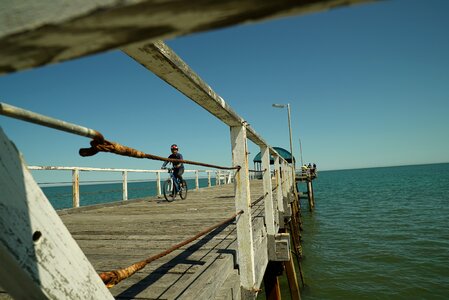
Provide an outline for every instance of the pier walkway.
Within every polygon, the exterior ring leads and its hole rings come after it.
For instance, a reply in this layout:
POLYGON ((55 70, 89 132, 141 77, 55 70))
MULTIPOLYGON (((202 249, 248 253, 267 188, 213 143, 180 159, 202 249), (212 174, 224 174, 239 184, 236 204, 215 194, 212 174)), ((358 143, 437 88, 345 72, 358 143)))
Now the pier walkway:
MULTIPOLYGON (((187 200, 168 203, 161 199, 151 198, 79 209, 79 168, 72 169, 74 209, 56 212, 29 171, 26 160, 14 144, 14 136, 8 137, 0 127, 0 286, 16 299, 223 299, 256 299, 263 283, 269 299, 280 299, 280 290, 277 275, 285 269, 289 282, 291 299, 301 299, 292 254, 300 258, 300 237, 299 204, 295 178, 295 165, 289 163, 242 117, 183 61, 162 39, 250 21, 326 9, 342 5, 340 0, 325 1, 297 2, 271 1, 255 6, 251 0, 219 4, 200 1, 184 5, 147 1, 64 7, 64 15, 50 2, 39 7, 39 20, 30 18, 29 10, 35 7, 19 6, 13 1, 2 11, 19 13, 8 25, 9 31, 0 32, 0 42, 7 43, 5 59, 0 58, 0 74, 12 72, 117 48, 229 127, 231 152, 233 158, 226 167, 206 162, 170 159, 142 151, 108 140, 97 130, 60 120, 5 103, 0 103, 0 115, 48 127, 91 139, 89 148, 81 148, 78 153, 83 157, 98 155, 104 152, 136 158, 180 163, 233 172, 233 183, 189 192, 187 200), (204 230, 227 219, 231 221, 148 265, 130 277, 111 287, 99 273, 122 269, 167 250, 204 230), (261 154, 261 180, 251 181, 248 163, 248 141, 257 146, 261 154)), ((127 198, 127 171, 123 170, 123 199, 127 198)), ((98 113, 98 122, 111 122, 110 116, 98 113)), ((132 99, 126 99, 126 105, 133 105, 132 99)), ((365 0, 351 0, 347 3, 357 3, 365 0)), ((0 290, 0 298, 9 296, 0 290)), ((56 147, 62 141, 56 140, 52 146, 56 147)), ((49 147, 35 143, 34 147, 49 147)))
MULTIPOLYGON (((59 213, 64 223, 98 273, 125 267, 150 256, 157 254, 211 226, 228 218, 235 213, 234 193, 234 184, 227 184, 189 192, 187 200, 178 200, 170 203, 157 197, 120 202, 124 205, 110 204, 64 210, 59 213)), ((119 299, 235 299, 240 291, 240 286, 236 265, 236 232, 235 221, 219 228, 183 247, 149 264, 143 269, 110 289, 113 296, 119 299)), ((260 230, 263 225, 264 202, 260 201, 252 209, 254 231, 260 230)), ((251 181, 252 203, 263 194, 262 180, 251 181)))

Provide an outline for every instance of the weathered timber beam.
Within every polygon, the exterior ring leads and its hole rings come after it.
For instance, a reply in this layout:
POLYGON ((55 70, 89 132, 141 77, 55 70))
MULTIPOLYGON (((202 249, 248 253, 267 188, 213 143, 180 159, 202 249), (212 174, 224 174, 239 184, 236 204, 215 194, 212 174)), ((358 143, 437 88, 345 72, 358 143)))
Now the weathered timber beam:
MULTIPOLYGON (((172 86, 177 89, 189 98, 208 111, 229 126, 237 126, 242 125, 245 121, 217 94, 170 48, 162 41, 158 41, 153 44, 134 45, 123 49, 124 52, 172 86)), ((268 145, 250 126, 247 126, 247 132, 248 138, 258 145, 268 145)))
POLYGON ((23 0, 19 1, 0 1, 0 73, 7 73, 75 58, 112 49, 123 47, 135 43, 149 42, 239 24, 277 17, 314 12, 341 6, 371 1, 367 0, 269 0, 262 1, 250 0, 231 0, 223 1, 201 0, 101 0, 94 1, 66 0, 54 1, 50 0, 23 0))
POLYGON ((31 175, 20 153, 0 128, 0 255, 0 285, 15 299, 114 299, 103 283, 93 267, 67 229, 31 175))

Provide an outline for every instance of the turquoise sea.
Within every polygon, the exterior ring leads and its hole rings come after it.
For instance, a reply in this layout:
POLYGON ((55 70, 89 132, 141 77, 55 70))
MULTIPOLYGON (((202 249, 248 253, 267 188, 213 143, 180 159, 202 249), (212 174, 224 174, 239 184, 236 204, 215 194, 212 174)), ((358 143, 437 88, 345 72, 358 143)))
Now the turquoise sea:
MULTIPOLYGON (((122 181, 118 182, 97 184, 93 184, 92 182, 80 183, 80 206, 84 206, 104 203, 122 201, 122 181)), ((55 209, 72 208, 72 185, 58 186, 47 186, 43 185, 41 188, 55 209)), ((145 197, 157 195, 157 182, 153 180, 153 181, 128 182, 128 199, 137 199, 145 197)), ((195 189, 195 178, 185 178, 186 182, 190 189, 195 189)), ((207 187, 208 183, 208 178, 199 178, 199 188, 207 187)), ((215 186, 215 178, 211 178, 211 185, 215 186)), ((163 182, 161 182, 161 187, 162 189, 163 182)))
MULTIPOLYGON (((314 184, 316 206, 314 212, 309 212, 306 198, 302 200, 303 230, 302 235, 304 256, 302 264, 306 285, 302 292, 302 300, 343 299, 449 299, 449 164, 433 164, 427 165, 393 167, 319 172, 314 184)), ((97 203, 122 199, 121 183, 81 185, 81 205, 97 203)), ((43 187, 44 192, 56 208, 71 207, 71 186, 63 187, 43 187)), ((130 199, 143 197, 156 194, 156 182, 131 182, 128 187, 130 199)), ((207 186, 207 179, 200 180, 200 187, 207 186)), ((194 178, 187 181, 190 187, 194 187, 194 178)), ((305 192, 305 186, 300 184, 300 190, 305 192)), ((288 290, 284 290, 282 295, 288 295, 288 290)))
POLYGON ((327 299, 449 299, 449 164, 424 165, 320 172, 314 184, 316 207, 313 213, 308 212, 307 200, 303 200, 303 247, 304 257, 302 264, 306 282, 306 287, 302 294, 302 300, 327 299))

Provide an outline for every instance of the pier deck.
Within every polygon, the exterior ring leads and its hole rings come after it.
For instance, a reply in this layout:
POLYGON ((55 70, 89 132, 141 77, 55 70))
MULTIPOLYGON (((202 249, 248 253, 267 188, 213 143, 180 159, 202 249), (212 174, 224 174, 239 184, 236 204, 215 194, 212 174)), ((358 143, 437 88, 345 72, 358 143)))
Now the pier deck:
MULTIPOLYGON (((61 218, 98 273, 122 268, 161 252, 211 226, 235 214, 234 191, 234 184, 228 184, 189 192, 187 200, 178 200, 170 203, 156 197, 131 201, 123 205, 106 205, 66 210, 60 212, 61 218)), ((118 299, 187 299, 226 298, 239 292, 238 274, 235 268, 236 233, 235 224, 230 223, 177 250, 151 263, 137 273, 110 289, 111 293, 118 299)), ((251 193, 253 202, 263 194, 262 181, 251 181, 251 193)), ((263 217, 263 200, 253 207, 254 219, 263 217)))

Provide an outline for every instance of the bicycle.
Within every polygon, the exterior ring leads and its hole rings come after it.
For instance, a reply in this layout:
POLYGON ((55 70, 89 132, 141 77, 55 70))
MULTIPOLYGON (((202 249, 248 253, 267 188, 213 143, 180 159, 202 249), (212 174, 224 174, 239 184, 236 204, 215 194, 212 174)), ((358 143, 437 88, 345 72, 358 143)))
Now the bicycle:
POLYGON ((174 176, 173 172, 173 168, 168 168, 169 178, 164 182, 163 186, 163 190, 164 198, 169 202, 171 202, 175 200, 177 194, 179 194, 181 198, 183 200, 187 198, 187 193, 188 189, 187 184, 185 180, 182 180, 182 182, 179 182, 179 179, 174 176))

